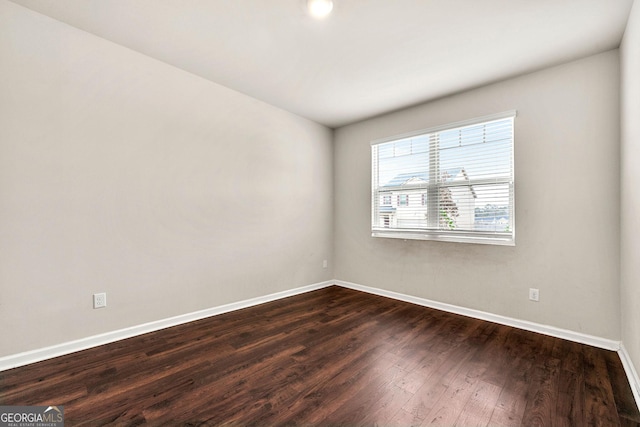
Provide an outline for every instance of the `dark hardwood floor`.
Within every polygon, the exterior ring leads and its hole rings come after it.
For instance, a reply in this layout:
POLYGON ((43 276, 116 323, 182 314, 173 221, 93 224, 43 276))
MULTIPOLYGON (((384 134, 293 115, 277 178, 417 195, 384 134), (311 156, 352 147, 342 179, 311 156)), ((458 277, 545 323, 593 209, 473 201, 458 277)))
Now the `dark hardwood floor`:
POLYGON ((617 353, 338 287, 331 287, 190 323, 0 373, 0 405, 64 405, 66 425, 134 425, 144 423, 174 425, 336 425, 588 426, 640 426, 640 417, 617 353))

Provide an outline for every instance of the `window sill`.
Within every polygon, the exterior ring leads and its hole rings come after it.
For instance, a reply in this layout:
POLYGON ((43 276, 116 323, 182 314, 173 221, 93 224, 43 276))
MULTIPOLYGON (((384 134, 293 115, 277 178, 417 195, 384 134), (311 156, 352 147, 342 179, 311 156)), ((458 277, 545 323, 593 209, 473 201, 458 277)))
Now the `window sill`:
POLYGON ((402 231, 380 230, 372 230, 372 237, 381 238, 390 238, 406 240, 425 240, 447 242, 462 243, 483 244, 505 246, 515 246, 515 240, 513 236, 485 235, 474 236, 466 234, 460 234, 438 233, 434 232, 428 233, 416 231, 402 231))

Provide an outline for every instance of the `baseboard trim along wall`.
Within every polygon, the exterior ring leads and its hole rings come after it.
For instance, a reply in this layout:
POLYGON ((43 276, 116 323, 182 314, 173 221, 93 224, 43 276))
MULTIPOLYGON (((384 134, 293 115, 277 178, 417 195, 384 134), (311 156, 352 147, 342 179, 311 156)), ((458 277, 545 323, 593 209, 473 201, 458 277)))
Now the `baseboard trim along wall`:
POLYGON ((334 281, 337 285, 348 288, 407 302, 452 313, 526 330, 589 345, 608 350, 617 351, 620 349, 620 342, 580 333, 555 327, 517 319, 481 311, 434 301, 422 298, 353 283, 341 281, 334 281))
POLYGON ((49 359, 121 340, 213 316, 253 306, 312 291, 333 285, 335 281, 328 281, 267 295, 181 315, 93 336, 88 337, 51 346, 4 357, 0 357, 0 372, 9 369, 49 359))
POLYGON ((640 410, 640 379, 628 353, 623 343, 559 328, 507 317, 439 302, 417 297, 348 282, 336 280, 335 284, 344 287, 394 299, 412 303, 423 306, 470 317, 543 334, 608 350, 617 351, 628 379, 636 404, 640 410))
POLYGON ((635 401, 640 410, 640 378, 623 343, 621 343, 621 347, 618 351, 618 353, 629 381, 635 401))
POLYGON ((220 306, 156 321, 43 348, 7 356, 0 358, 0 371, 37 362, 147 333, 221 314, 300 294, 334 285, 411 303, 427 307, 543 334, 605 349, 619 352, 637 402, 640 385, 636 372, 626 352, 619 341, 615 341, 549 326, 439 302, 399 293, 338 280, 333 280, 310 285, 220 306))

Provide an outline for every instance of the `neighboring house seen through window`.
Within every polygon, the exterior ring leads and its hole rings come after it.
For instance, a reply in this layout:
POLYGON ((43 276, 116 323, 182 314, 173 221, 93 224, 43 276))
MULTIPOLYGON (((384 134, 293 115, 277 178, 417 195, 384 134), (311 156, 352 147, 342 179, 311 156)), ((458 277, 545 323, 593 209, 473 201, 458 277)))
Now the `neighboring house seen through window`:
POLYGON ((387 237, 514 245, 514 169, 513 160, 515 111, 486 117, 372 142, 372 235, 376 237, 387 237))

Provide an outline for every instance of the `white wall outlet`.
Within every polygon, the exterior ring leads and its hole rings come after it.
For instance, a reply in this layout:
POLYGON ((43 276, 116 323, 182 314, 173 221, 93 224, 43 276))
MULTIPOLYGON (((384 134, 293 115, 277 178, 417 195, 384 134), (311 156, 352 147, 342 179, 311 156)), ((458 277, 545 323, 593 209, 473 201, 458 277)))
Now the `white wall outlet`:
POLYGON ((107 305, 106 293, 95 293, 97 294, 93 294, 93 307, 94 309, 106 307, 107 305))
POLYGON ((328 266, 328 262, 327 260, 323 260, 322 266, 324 267, 322 268, 327 268, 328 266))
POLYGON ((539 289, 534 288, 530 288, 529 291, 529 299, 532 301, 538 302, 539 300, 539 289))

